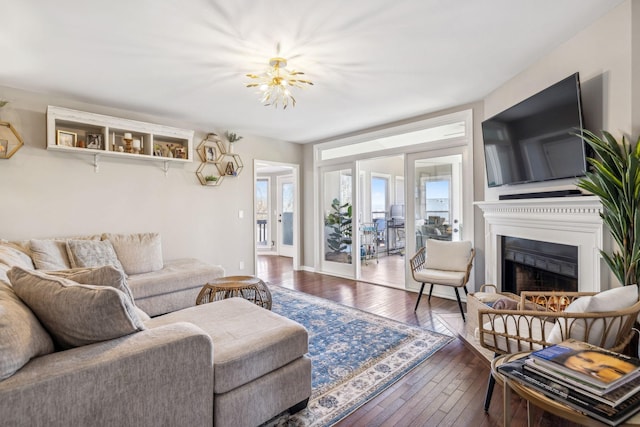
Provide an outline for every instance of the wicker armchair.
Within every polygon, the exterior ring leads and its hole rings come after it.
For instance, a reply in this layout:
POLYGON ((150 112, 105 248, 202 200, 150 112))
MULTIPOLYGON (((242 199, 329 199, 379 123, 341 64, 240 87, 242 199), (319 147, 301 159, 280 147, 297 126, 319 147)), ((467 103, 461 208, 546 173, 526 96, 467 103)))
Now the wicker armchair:
MULTIPOLYGON (((578 297, 596 295, 596 293, 576 292, 522 292, 518 310, 497 310, 487 307, 478 310, 479 338, 481 346, 494 352, 496 356, 525 351, 532 351, 572 338, 616 351, 622 351, 630 341, 634 333, 632 328, 640 310, 640 301, 624 309, 606 312, 568 312, 562 311, 578 297)), ((484 411, 488 410, 495 380, 490 374, 484 411)))

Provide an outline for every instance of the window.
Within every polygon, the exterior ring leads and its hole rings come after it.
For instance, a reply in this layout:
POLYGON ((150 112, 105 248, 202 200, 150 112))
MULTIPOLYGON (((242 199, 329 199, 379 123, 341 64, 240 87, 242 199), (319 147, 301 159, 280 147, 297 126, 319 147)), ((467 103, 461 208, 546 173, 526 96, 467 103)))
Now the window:
POLYGON ((387 200, 389 179, 387 177, 375 176, 372 173, 371 182, 371 202, 372 220, 379 218, 385 218, 388 204, 387 200))

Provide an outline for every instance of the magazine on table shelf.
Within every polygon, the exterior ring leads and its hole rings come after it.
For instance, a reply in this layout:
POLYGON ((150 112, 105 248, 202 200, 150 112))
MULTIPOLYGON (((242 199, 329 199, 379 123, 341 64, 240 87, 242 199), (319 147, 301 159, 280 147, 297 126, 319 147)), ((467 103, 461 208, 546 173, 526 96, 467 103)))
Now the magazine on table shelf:
POLYGON ((616 426, 628 419, 640 410, 640 395, 636 394, 623 401, 617 406, 612 406, 602 402, 582 392, 578 388, 567 386, 560 382, 538 374, 525 368, 526 363, 525 359, 518 359, 498 366, 498 372, 517 382, 541 393, 554 401, 564 404, 585 415, 598 420, 608 425, 616 426))
POLYGON ((617 353, 580 341, 570 339, 531 353, 530 357, 535 361, 533 366, 546 368, 561 375, 578 381, 590 390, 597 393, 606 393, 640 375, 640 360, 635 358, 617 353))
POLYGON ((625 400, 632 397, 640 392, 640 375, 614 388, 609 391, 605 392, 600 389, 595 389, 588 384, 577 379, 562 374, 539 365, 536 359, 530 358, 525 359, 524 369, 558 382, 570 387, 577 387, 579 391, 593 398, 611 406, 617 406, 625 400))

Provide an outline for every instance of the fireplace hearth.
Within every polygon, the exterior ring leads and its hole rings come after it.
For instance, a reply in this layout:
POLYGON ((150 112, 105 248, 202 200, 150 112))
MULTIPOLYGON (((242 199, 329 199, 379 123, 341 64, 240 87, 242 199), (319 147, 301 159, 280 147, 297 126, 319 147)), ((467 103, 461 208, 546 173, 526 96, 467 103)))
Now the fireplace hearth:
POLYGON ((566 291, 573 292, 578 291, 578 248, 574 246, 533 240, 506 236, 502 236, 502 289, 519 295, 523 291, 566 291))

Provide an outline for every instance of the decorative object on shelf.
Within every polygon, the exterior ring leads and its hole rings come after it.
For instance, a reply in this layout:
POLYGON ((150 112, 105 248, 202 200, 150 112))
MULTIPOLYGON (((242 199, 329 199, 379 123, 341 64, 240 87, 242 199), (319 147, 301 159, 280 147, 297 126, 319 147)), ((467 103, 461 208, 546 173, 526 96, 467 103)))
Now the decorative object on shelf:
POLYGON ((227 162, 227 163, 225 171, 226 175, 235 176, 237 175, 236 171, 235 171, 233 163, 231 161, 227 162))
POLYGON ((260 96, 260 102, 267 106, 274 106, 276 109, 280 104, 285 110, 290 104, 295 107, 296 101, 290 92, 290 88, 302 88, 306 85, 314 85, 310 80, 302 79, 298 77, 304 75, 303 72, 287 69, 287 59, 280 57, 274 57, 269 60, 270 68, 259 74, 247 74, 246 76, 253 80, 245 86, 249 88, 258 87, 260 96))
POLYGON ((209 185, 213 185, 218 181, 219 177, 212 175, 208 175, 204 178, 208 186, 209 185))
POLYGON ((598 196, 603 206, 603 210, 600 215, 607 226, 618 247, 610 253, 600 250, 601 254, 616 277, 622 285, 640 285, 640 214, 638 210, 640 206, 640 138, 632 145, 623 137, 620 143, 608 132, 602 131, 603 139, 586 129, 579 135, 594 151, 595 157, 587 159, 594 170, 586 173, 586 177, 578 180, 578 186, 598 196))
POLYGON ((103 135, 98 133, 87 133, 86 138, 86 148, 91 149, 101 150, 103 146, 103 135))
POLYGON ((70 147, 75 147, 77 139, 77 134, 73 132, 58 130, 57 135, 57 145, 61 146, 70 147))
POLYGON ((133 138, 131 133, 124 133, 124 135, 122 139, 124 143, 124 152, 128 153, 132 153, 133 151, 133 145, 132 147, 133 138))
POLYGON ((229 153, 233 153, 234 151, 234 143, 242 139, 244 137, 240 136, 239 136, 235 133, 231 133, 227 131, 226 133, 225 131, 225 137, 229 143, 229 153))

